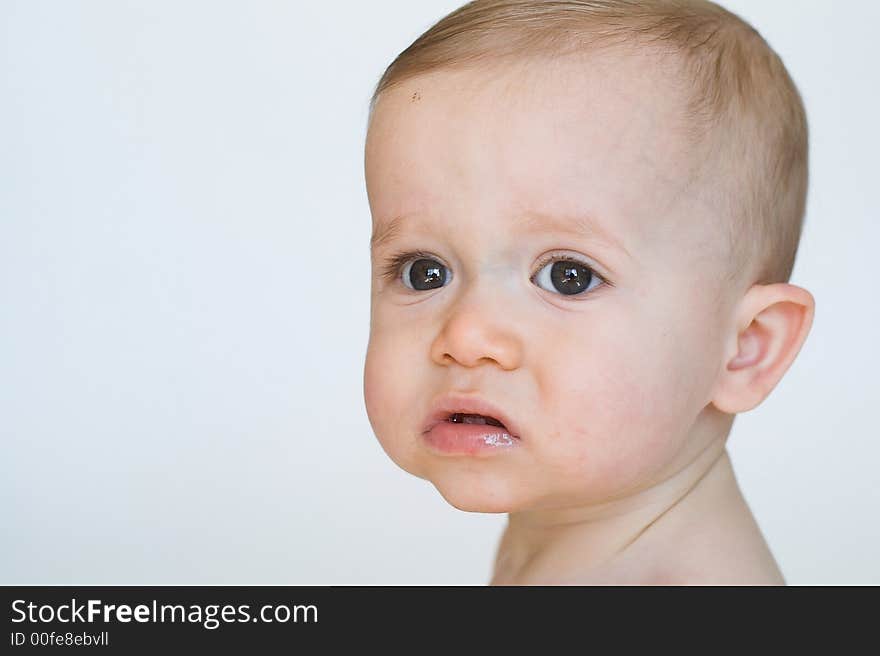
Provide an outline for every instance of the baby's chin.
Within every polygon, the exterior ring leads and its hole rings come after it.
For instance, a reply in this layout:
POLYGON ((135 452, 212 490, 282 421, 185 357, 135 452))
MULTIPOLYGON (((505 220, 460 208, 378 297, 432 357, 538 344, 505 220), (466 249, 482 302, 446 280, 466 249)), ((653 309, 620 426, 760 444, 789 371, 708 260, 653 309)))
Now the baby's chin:
POLYGON ((422 476, 432 483, 444 499, 455 508, 468 512, 491 513, 507 513, 520 511, 529 508, 532 504, 522 485, 514 486, 509 480, 489 475, 477 476, 447 474, 438 476, 422 476))
POLYGON ((439 486, 435 486, 446 501, 451 505, 459 510, 467 512, 484 513, 506 513, 515 512, 519 509, 508 500, 502 497, 495 495, 483 496, 473 493, 457 491, 451 492, 445 490, 439 486))

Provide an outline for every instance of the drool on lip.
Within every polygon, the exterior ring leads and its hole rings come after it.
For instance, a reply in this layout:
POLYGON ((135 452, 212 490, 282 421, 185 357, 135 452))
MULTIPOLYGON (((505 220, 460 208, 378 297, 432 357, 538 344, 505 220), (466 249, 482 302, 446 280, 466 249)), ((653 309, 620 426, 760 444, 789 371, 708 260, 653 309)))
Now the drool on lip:
POLYGON ((423 435, 423 439, 432 451, 445 455, 462 456, 486 456, 508 450, 517 446, 519 439, 511 434, 504 428, 481 422, 469 423, 446 420, 437 424, 423 435))

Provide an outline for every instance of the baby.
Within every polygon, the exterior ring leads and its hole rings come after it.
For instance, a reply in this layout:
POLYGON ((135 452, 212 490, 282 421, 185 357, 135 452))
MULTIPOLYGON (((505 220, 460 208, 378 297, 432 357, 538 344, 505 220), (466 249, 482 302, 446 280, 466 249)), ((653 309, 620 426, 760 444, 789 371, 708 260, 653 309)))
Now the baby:
POLYGON ((509 513, 489 584, 783 584, 783 577, 739 489, 725 445, 735 416, 760 404, 785 374, 804 343, 814 316, 814 299, 808 291, 788 283, 800 239, 807 189, 807 122, 799 94, 777 55, 754 29, 730 12, 703 0, 569 0, 475 0, 442 19, 399 55, 381 78, 371 104, 365 151, 365 178, 373 222, 371 324, 364 373, 365 405, 372 428, 387 455, 405 471, 431 482, 451 505, 466 512, 509 513))

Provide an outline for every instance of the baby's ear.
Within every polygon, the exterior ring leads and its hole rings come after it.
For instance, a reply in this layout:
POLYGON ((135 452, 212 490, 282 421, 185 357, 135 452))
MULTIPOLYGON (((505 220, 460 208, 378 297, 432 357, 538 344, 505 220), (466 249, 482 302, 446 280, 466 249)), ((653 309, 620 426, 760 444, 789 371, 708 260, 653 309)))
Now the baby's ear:
POLYGON ((713 392, 712 403, 723 412, 733 414, 748 411, 761 403, 778 383, 799 352, 811 328, 815 305, 814 297, 805 289, 786 283, 776 283, 768 285, 753 285, 742 298, 737 308, 723 364, 713 392))

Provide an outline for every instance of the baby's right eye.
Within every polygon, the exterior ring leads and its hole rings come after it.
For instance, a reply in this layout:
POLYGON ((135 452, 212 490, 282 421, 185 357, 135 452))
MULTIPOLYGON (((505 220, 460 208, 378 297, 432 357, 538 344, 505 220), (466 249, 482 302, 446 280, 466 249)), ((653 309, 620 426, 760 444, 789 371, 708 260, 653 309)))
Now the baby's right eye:
POLYGON ((447 267, 428 254, 420 252, 398 253, 388 262, 384 272, 385 278, 391 280, 401 280, 406 287, 415 291, 425 291, 441 287, 449 282, 453 276, 447 267))
POLYGON ((402 277, 406 286, 417 291, 423 291, 437 288, 443 286, 444 282, 451 278, 451 276, 445 266, 435 260, 426 258, 419 258, 409 263, 403 268, 402 277))

